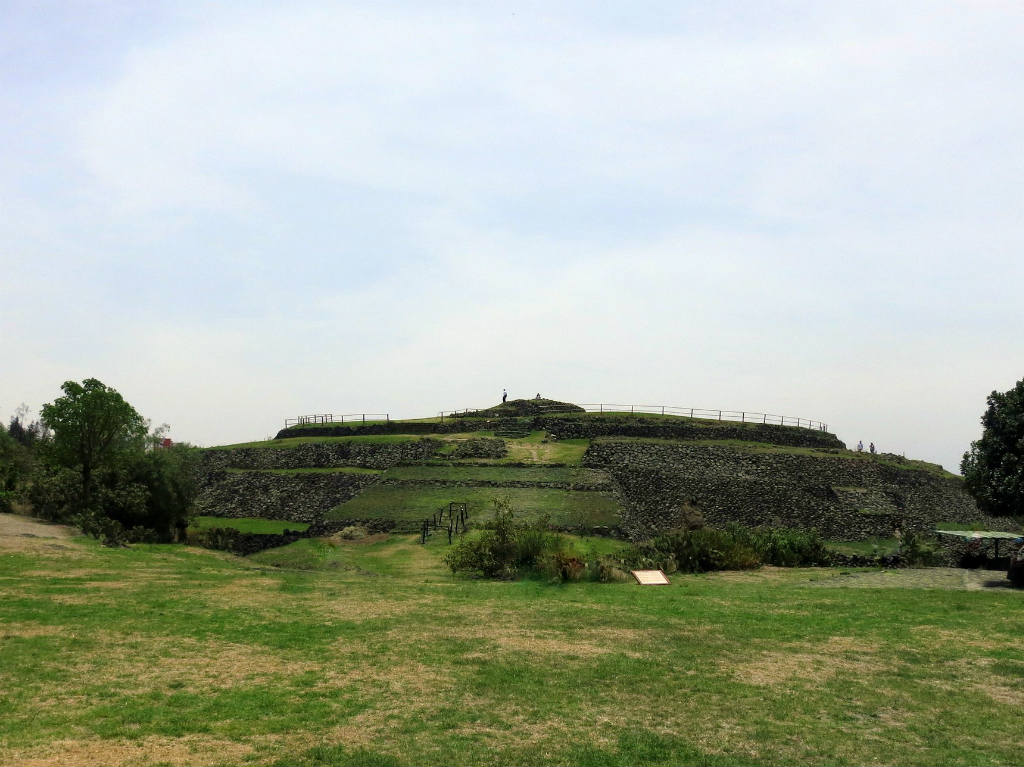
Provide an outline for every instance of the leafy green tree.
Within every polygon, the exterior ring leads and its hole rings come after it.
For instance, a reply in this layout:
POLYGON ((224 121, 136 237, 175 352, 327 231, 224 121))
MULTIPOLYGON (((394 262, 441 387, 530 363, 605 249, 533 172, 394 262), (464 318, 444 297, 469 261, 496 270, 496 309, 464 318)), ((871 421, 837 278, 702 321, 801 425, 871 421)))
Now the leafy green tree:
POLYGON ((120 457, 133 451, 142 451, 148 428, 147 422, 118 392, 93 377, 80 383, 68 380, 61 386, 65 394, 52 403, 44 405, 41 411, 43 423, 53 431, 51 456, 59 466, 78 469, 81 476, 81 489, 79 501, 82 510, 90 509, 93 503, 94 475, 100 470, 112 467, 120 457))
POLYGON ((983 431, 981 438, 971 444, 971 449, 962 457, 961 470, 967 488, 983 511, 996 515, 1024 516, 1024 380, 1020 380, 1012 390, 1002 393, 994 391, 987 397, 988 407, 981 420, 983 431))

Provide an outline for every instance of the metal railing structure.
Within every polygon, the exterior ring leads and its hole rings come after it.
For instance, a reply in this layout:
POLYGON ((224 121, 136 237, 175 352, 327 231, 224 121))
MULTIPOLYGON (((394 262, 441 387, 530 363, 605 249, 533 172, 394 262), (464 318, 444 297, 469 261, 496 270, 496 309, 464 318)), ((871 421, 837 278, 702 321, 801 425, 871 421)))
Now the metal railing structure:
POLYGON ((338 414, 327 413, 321 414, 301 415, 295 418, 285 418, 285 428, 292 426, 299 426, 311 424, 327 424, 336 423, 378 421, 390 422, 389 414, 385 413, 338 414))
POLYGON ((589 412, 608 413, 642 413, 668 415, 690 418, 748 423, 792 426, 820 431, 828 431, 828 425, 820 421, 798 417, 764 413, 760 412, 678 407, 674 406, 648 405, 582 404, 581 406, 589 412))
MULTIPOLYGON (((632 405, 597 403, 579 405, 588 412, 611 414, 651 414, 689 418, 798 427, 827 432, 828 425, 820 421, 785 415, 772 414, 760 412, 697 408, 660 405, 632 405)), ((439 416, 442 421, 447 417, 459 418, 490 410, 489 408, 466 408, 456 410, 439 412, 439 416)), ((539 409, 543 413, 572 412, 564 410, 556 405, 540 405, 539 409)))

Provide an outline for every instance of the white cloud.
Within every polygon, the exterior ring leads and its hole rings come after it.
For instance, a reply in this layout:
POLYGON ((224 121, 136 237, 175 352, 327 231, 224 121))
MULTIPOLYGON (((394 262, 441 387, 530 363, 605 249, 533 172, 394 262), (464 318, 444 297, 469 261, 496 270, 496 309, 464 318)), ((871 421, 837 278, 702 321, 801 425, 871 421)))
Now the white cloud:
POLYGON ((1012 4, 799 5, 769 13, 759 5, 706 8, 648 5, 616 18, 609 9, 538 6, 486 10, 453 4, 425 10, 393 5, 172 6, 173 25, 112 41, 100 68, 69 61, 67 76, 22 87, 14 121, 0 131, 19 150, 0 150, 6 216, 0 226, 4 273, 21 288, 5 304, 0 354, 20 361, 17 375, 4 375, 0 406, 50 398, 62 379, 95 375, 122 390, 147 415, 205 444, 264 435, 286 416, 317 409, 392 409, 409 416, 492 401, 505 385, 516 393, 784 412, 833 422, 848 441, 861 437, 950 465, 974 435, 987 390, 1009 387, 1021 373, 1021 193, 1020 17, 1012 4))

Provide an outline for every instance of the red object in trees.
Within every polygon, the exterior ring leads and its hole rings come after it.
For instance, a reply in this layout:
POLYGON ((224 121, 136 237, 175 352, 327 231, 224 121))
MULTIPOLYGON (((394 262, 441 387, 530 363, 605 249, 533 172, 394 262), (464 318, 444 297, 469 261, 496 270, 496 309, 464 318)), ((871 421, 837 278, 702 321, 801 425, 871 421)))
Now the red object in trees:
POLYGON ((169 448, 173 446, 173 441, 169 438, 163 438, 161 441, 160 446, 164 448, 169 448))

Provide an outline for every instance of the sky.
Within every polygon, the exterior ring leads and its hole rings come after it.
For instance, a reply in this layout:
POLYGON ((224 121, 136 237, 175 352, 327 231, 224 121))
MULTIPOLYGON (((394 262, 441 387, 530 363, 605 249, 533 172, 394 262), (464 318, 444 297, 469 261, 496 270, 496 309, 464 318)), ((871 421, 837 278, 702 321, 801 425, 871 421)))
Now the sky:
POLYGON ((820 420, 852 447, 858 440, 954 469, 979 430, 986 396, 1024 379, 1024 5, 1019 2, 737 2, 289 3, 0 0, 0 419, 55 399, 64 380, 98 377, 177 439, 209 446, 265 438, 299 413, 386 413, 395 418, 425 416, 534 394, 581 403, 645 404, 756 411, 820 420))

